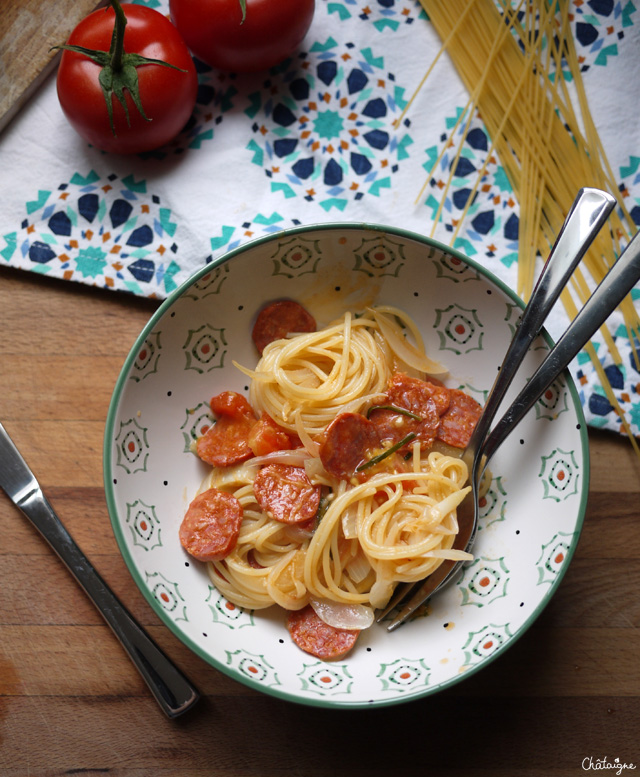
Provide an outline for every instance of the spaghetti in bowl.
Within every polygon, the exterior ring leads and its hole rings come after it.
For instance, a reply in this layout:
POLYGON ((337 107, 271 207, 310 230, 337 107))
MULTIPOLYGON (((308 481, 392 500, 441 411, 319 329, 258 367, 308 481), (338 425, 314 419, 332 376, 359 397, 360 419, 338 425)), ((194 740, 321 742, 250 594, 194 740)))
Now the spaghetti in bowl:
MULTIPOLYGON (((388 415, 388 397, 395 375, 431 380, 481 406, 507 347, 521 307, 511 293, 470 260, 424 237, 387 228, 346 224, 299 228, 248 244, 204 268, 161 307, 143 331, 125 363, 112 400, 105 437, 105 483, 112 524, 124 558, 143 593, 164 622, 203 659, 238 680, 270 694, 311 705, 355 707, 397 703, 436 692, 484 667, 525 631, 553 594, 573 553, 582 522, 587 486, 586 436, 577 394, 569 377, 558 382, 491 461, 493 479, 483 500, 479 539, 459 581, 435 596, 413 621, 390 635, 380 623, 361 630, 353 649, 325 656, 303 649, 288 635, 286 614, 331 601, 373 609, 385 601, 396 580, 420 578, 448 551, 455 533, 455 500, 463 497, 465 475, 448 449, 427 448, 406 435, 368 448, 343 474, 345 437, 339 433, 329 451, 338 461, 338 475, 327 465, 326 432, 340 415, 356 415, 370 422, 388 415), (245 398, 257 422, 265 413, 295 444, 222 467, 196 455, 198 444, 221 422, 212 399, 227 394, 245 398), (211 490, 232 496, 240 505, 240 531, 230 555, 209 560, 180 542, 180 529, 195 498, 211 490), (270 491, 285 467, 308 475, 307 507, 323 487, 330 497, 315 525, 274 520, 276 509, 255 497, 270 491), (280 338, 260 351, 252 336, 260 312, 276 300, 295 301, 317 321, 317 336, 280 338), (320 371, 323 382, 342 381, 333 398, 331 388, 320 402, 303 374, 312 352, 333 365, 320 371), (335 357, 353 331, 376 330, 383 345, 381 354, 364 338, 350 349, 352 364, 335 357), (451 481, 448 493, 433 494, 437 479, 451 481), (433 522, 429 533, 418 526, 426 517, 433 522), (428 363, 414 363, 421 350, 428 363)), ((534 371, 549 343, 542 336, 523 365, 523 380, 534 371)))

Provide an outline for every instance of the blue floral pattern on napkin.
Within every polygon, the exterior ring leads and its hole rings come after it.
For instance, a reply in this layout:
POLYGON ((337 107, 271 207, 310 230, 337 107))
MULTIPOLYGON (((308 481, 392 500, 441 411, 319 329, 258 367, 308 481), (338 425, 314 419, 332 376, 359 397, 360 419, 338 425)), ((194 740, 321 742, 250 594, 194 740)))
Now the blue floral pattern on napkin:
MULTIPOLYGON (((106 155, 80 141, 62 117, 52 79, 0 139, 5 173, 2 186, 6 207, 0 219, 0 263, 55 277, 149 297, 164 298, 202 264, 255 237, 300 224, 328 221, 364 221, 405 227, 449 242, 514 287, 518 260, 518 204, 480 118, 474 117, 460 156, 445 147, 468 98, 450 64, 433 73, 409 110, 404 111, 441 44, 417 0, 317 0, 314 22, 298 53, 268 73, 241 75, 218 73, 198 60, 199 90, 196 108, 187 126, 167 148, 130 158, 106 155), (478 191, 472 195, 473 176, 487 161, 486 174, 478 191), (24 147, 32 148, 33 164, 23 165, 24 147), (469 206, 463 227, 456 233, 460 215, 469 206), (454 165, 452 185, 441 197, 454 165)), ((571 0, 571 21, 585 87, 598 105, 607 88, 625 69, 634 70, 640 36, 635 3, 610 0, 571 0)), ((640 375, 628 333, 615 316, 609 325, 624 363, 616 366, 600 340, 595 341, 609 382, 636 435, 640 428, 640 375)), ((614 172, 634 222, 640 223, 640 132, 627 131, 620 138, 604 126, 604 148, 612 149, 614 172)), ((620 431, 620 422, 586 353, 572 367, 589 424, 620 431)), ((168 14, 168 0, 137 1, 168 14)))

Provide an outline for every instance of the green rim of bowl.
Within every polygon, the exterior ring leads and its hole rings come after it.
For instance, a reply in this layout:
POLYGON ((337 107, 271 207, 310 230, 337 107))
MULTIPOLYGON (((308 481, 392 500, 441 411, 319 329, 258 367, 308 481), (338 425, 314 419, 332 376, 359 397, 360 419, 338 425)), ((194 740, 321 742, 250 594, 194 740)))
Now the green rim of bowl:
MULTIPOLYGON (((149 333, 165 313, 186 290, 214 267, 225 263, 257 245, 312 231, 363 230, 386 233, 442 250, 470 266, 524 310, 524 303, 505 283, 481 265, 455 249, 431 238, 402 228, 363 222, 329 222, 290 228, 249 241, 226 253, 199 269, 166 299, 152 316, 134 343, 119 374, 110 403, 106 421, 103 445, 103 471, 107 508, 116 540, 129 571, 141 592, 158 617, 182 642, 207 663, 231 678, 253 689, 278 698, 307 706, 344 709, 356 709, 393 706, 433 695, 453 686, 488 666, 524 635, 541 614, 557 590, 575 553, 577 542, 569 549, 567 561, 543 598, 519 629, 504 645, 484 660, 470 668, 464 674, 402 698, 376 699, 366 702, 343 702, 330 699, 304 698, 287 691, 258 686, 205 651, 177 627, 154 598, 138 571, 125 539, 119 517, 114 493, 111 460, 111 444, 120 397, 137 353, 149 333)), ((584 468, 584 475, 576 531, 578 540, 583 526, 589 489, 590 469, 588 431, 578 392, 570 372, 566 370, 564 376, 572 398, 578 419, 584 468)), ((547 331, 543 329, 542 334, 548 345, 554 342, 547 331)))

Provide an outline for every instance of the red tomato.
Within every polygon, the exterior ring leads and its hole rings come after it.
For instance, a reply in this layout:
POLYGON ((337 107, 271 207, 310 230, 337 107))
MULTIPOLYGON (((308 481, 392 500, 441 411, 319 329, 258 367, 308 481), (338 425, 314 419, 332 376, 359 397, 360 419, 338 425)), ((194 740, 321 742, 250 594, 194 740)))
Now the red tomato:
POLYGON ((245 396, 233 391, 224 391, 210 398, 210 406, 211 410, 215 415, 220 416, 225 415, 237 419, 251 418, 252 422, 256 420, 253 410, 245 396))
POLYGON ((315 11, 315 0, 246 0, 246 15, 243 22, 240 0, 170 0, 170 11, 172 20, 195 56, 217 69, 232 72, 250 72, 268 69, 282 61, 292 54, 303 40, 310 26, 315 11))
MULTIPOLYGON (((124 108, 112 97, 115 137, 111 130, 106 102, 98 78, 102 68, 87 57, 73 51, 64 50, 57 74, 57 92, 63 112, 74 129, 88 142, 102 150, 118 153, 137 153, 154 149, 167 143, 177 135, 189 119, 195 105, 198 85, 194 63, 185 44, 177 30, 165 16, 146 6, 126 4, 124 8, 127 20, 124 38, 124 49, 127 54, 137 54, 169 63, 186 72, 155 64, 144 64, 137 67, 140 100, 148 121, 144 119, 134 104, 129 92, 125 91, 130 123, 128 127, 124 108)), ((93 12, 79 23, 69 37, 68 44, 109 52, 115 20, 114 9, 110 7, 93 12)))
POLYGON ((294 442, 288 432, 282 428, 267 414, 263 414, 260 419, 253 426, 248 438, 248 444, 255 456, 262 456, 280 450, 285 450, 295 447, 298 436, 294 435, 296 442, 294 442))

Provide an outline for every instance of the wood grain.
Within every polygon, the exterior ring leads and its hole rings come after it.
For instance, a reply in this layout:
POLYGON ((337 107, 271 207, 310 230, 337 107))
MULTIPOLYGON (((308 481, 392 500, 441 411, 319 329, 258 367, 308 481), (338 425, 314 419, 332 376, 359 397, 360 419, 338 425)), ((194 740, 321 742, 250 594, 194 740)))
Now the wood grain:
POLYGON ((640 596, 640 465, 627 441, 605 432, 590 432, 592 476, 583 534, 572 563, 555 597, 528 632, 501 658, 458 686, 426 699, 386 709, 342 711, 307 708, 268 697, 234 681, 202 662, 165 628, 140 594, 120 555, 108 521, 102 483, 102 436, 110 397, 124 358, 157 303, 0 268, 0 417, 40 479, 44 489, 73 536, 127 607, 200 689, 204 697, 190 713, 173 722, 165 719, 114 637, 58 559, 2 492, 0 498, 0 776, 5 777, 49 777, 78 773, 124 777, 305 777, 445 774, 449 777, 535 777, 585 774, 583 759, 606 757, 640 765, 640 596))
POLYGON ((72 30, 78 22, 97 7, 107 3, 96 0, 56 0, 50 3, 39 0, 2 0, 0 17, 0 133, 55 68, 59 57, 59 52, 51 51, 52 47, 64 43, 72 30))

